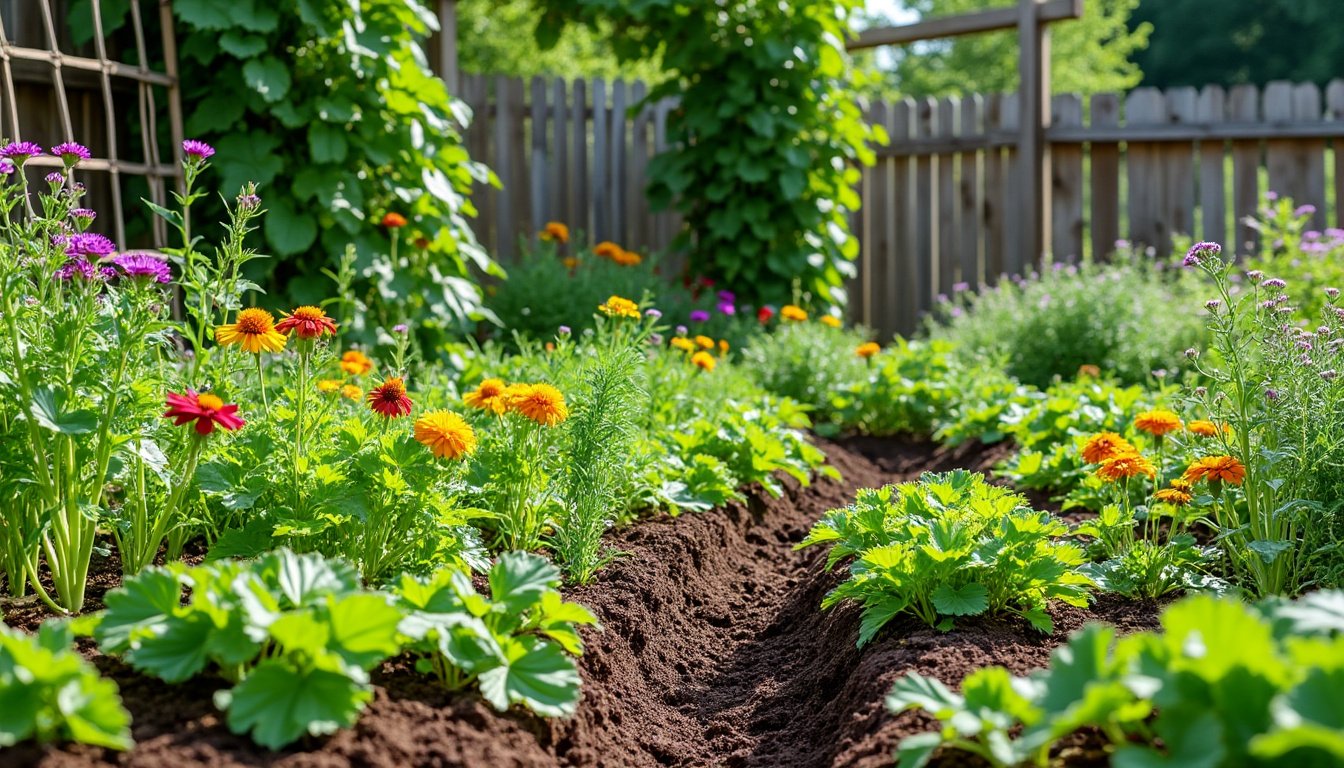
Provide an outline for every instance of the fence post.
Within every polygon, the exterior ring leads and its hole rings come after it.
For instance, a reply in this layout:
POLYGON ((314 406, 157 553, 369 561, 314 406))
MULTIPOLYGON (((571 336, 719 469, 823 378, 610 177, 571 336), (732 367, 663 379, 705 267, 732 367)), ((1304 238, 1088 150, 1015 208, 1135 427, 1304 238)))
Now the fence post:
POLYGON ((440 26, 439 41, 439 71, 450 93, 457 94, 459 85, 459 71, 457 37, 457 0, 440 0, 438 13, 440 26))
POLYGON ((1018 157, 1021 171, 1019 191, 1026 211, 1021 231, 1023 257, 1035 264, 1041 261, 1051 229, 1050 158, 1044 135, 1051 122, 1050 99, 1049 28, 1040 18, 1040 0, 1019 0, 1018 18, 1020 90, 1021 109, 1018 130, 1018 157))

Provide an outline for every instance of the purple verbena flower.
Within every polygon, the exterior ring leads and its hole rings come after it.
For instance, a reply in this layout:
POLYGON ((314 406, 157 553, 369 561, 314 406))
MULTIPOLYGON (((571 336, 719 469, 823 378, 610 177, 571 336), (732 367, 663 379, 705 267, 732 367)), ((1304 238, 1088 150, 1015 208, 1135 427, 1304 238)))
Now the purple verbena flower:
POLYGON ((1259 270, 1251 270, 1246 273, 1247 278, 1254 282, 1259 282, 1263 279, 1264 273, 1259 270))
POLYGON ((1333 369, 1329 369, 1321 372, 1320 373, 1321 378, 1328 381, 1336 379, 1338 376, 1337 370, 1333 369))
POLYGON ((1312 204, 1303 204, 1294 210, 1293 215, 1297 217, 1306 216, 1314 214, 1318 209, 1312 204))
POLYGON ((172 270, 167 261, 153 254, 142 252, 129 252, 114 257, 112 261, 123 273, 139 282, 145 282, 170 283, 172 276, 172 270))
POLYGON ((260 206, 261 200, 259 196, 254 193, 246 193, 238 196, 237 203, 240 210, 254 210, 260 206))
POLYGON ((1216 299, 1212 299, 1205 302, 1205 306, 1208 311, 1212 312, 1216 312, 1221 305, 1222 304, 1221 300, 1216 299))
POLYGON ((1194 359, 1198 358, 1200 353, 1198 349, 1192 347, 1185 350, 1185 356, 1189 359, 1194 359))
POLYGON ((953 284, 952 289, 954 293, 958 293, 967 291, 971 288, 968 282, 957 282, 953 284))
POLYGON ((679 325, 675 327, 675 332, 677 336, 685 336, 688 334, 688 330, 687 326, 683 325, 679 325))
POLYGON ((1271 278, 1263 282, 1263 286, 1269 288, 1282 288, 1286 287, 1286 281, 1278 278, 1271 278))
POLYGON ((78 143, 74 142, 65 142, 52 147, 49 151, 51 155, 61 158, 67 167, 72 167, 82 160, 87 160, 91 158, 91 153, 89 149, 78 143))
POLYGON ((15 165, 21 167, 26 161, 32 157, 41 155, 43 151, 40 146, 32 142, 12 142, 0 149, 0 158, 11 160, 15 165))
POLYGON ((70 211, 70 216, 75 219, 89 224, 97 218, 97 212, 91 209, 83 208, 75 208, 70 211))
POLYGON ((1265 395, 1266 399, 1272 401, 1276 401, 1279 399, 1280 395, 1278 391, 1271 388, 1266 390, 1265 395))
MULTIPOLYGON (((392 330, 395 333, 404 335, 408 333, 409 329, 408 324, 401 323, 393 326, 392 330)), ((210 151, 213 153, 213 150, 210 151)))
POLYGON ((655 308, 650 308, 645 311, 645 316, 655 320, 659 319, 664 315, 661 311, 655 308))
POLYGON ((1337 298, 1340 294, 1340 289, 1333 287, 1328 287, 1324 289, 1324 291, 1327 297, 1332 300, 1337 298))
POLYGON ((1223 248, 1219 244, 1212 242, 1205 241, 1194 244, 1188 251, 1182 262, 1184 267, 1190 267, 1199 266, 1204 260, 1216 257, 1221 254, 1223 248))
POLYGON ((707 322, 710 318, 710 313, 705 310, 695 310, 690 313, 689 318, 692 323, 700 323, 707 322))
POLYGON ((563 336, 569 336, 572 332, 571 327, 566 325, 560 325, 558 328, 558 335, 563 336))
POLYGON ((1265 193, 1265 200, 1272 202, 1278 200, 1279 195, 1276 191, 1270 190, 1265 193))
POLYGON ((215 154, 214 148, 202 141, 189 139, 182 142, 182 150, 187 156, 189 162, 201 162, 210 158, 215 154))
POLYGON ((650 345, 655 346, 661 346, 665 338, 660 334, 654 333, 649 336, 649 341, 650 345))

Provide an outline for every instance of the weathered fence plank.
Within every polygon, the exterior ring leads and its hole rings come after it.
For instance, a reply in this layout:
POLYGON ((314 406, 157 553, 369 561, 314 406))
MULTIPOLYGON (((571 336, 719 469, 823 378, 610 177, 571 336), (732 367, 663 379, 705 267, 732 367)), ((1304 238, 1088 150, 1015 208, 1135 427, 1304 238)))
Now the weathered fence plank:
MULTIPOLYGON (((1051 251, 1054 261, 1075 263, 1083 257, 1084 178, 1082 145, 1062 145, 1052 149, 1052 199, 1053 203, 1051 251)), ((1053 124, 1063 127, 1083 125, 1082 100, 1077 94, 1067 94, 1053 97, 1053 124)))
MULTIPOLYGON (((1102 141, 1090 143, 1091 231, 1092 256, 1103 260, 1113 252, 1120 237, 1120 154, 1118 143, 1102 141)), ((1090 100, 1091 123, 1095 127, 1113 127, 1119 124, 1120 98, 1116 93, 1094 94, 1090 100)))

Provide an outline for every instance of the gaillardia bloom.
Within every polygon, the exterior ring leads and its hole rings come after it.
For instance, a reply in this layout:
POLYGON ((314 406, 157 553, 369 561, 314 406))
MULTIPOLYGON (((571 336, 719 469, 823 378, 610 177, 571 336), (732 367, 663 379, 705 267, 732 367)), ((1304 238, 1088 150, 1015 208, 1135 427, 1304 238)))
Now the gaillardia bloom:
POLYGON ((1213 421, 1205 420, 1195 420, 1187 423, 1187 430, 1192 434, 1203 437, 1217 437, 1220 431, 1226 432, 1231 430, 1226 424, 1221 429, 1213 421))
POLYGON ((638 305, 633 301, 617 296, 613 295, 604 303, 599 305, 598 309, 609 317, 624 317, 638 319, 641 317, 638 305))
POLYGON ((541 241, 550 242, 567 243, 569 239, 569 230, 567 226, 560 222, 552 221, 547 223, 539 235, 541 241))
POLYGON ((365 374, 371 371, 373 367, 373 362, 368 356, 358 350, 351 349, 343 353, 340 363, 341 368, 347 375, 357 376, 365 374))
POLYGON ((276 329, 272 315, 263 309, 249 308, 239 312, 233 324, 220 325, 215 330, 215 341, 223 346, 238 344, 246 351, 254 354, 262 352, 280 352, 286 346, 287 338, 276 329))
POLYGON ((1203 457, 1197 460, 1184 472, 1184 479, 1192 484, 1204 480, 1211 482, 1228 482, 1234 484, 1241 484, 1244 479, 1246 472, 1245 466, 1236 458, 1227 455, 1203 457))
POLYGON ((337 328, 335 322, 325 314, 323 310, 316 306, 306 305, 295 309, 293 313, 287 314, 276 326, 276 330, 287 334, 293 331, 300 339, 311 340, 336 333, 337 328))
POLYGON ((394 377, 386 380, 380 385, 369 391, 366 400, 371 410, 387 418, 394 418, 409 415, 412 409, 412 402, 409 397, 403 381, 400 377, 394 377))
POLYGON ((1116 482, 1141 475, 1154 478, 1156 474, 1156 469, 1148 459, 1136 453, 1127 453, 1111 457, 1102 462, 1096 473, 1105 482, 1116 482))
POLYGON ((829 327, 839 329, 842 325, 842 321, 834 315, 827 314, 819 317, 819 322, 829 327))
POLYGON ((1089 464, 1099 464, 1111 458, 1125 454, 1136 453, 1134 446, 1122 436, 1113 432, 1102 432, 1090 438, 1084 445, 1082 449, 1082 459, 1089 464))
POLYGON ((807 312, 803 309, 795 305, 784 305, 780 311, 780 315, 783 319, 793 321, 803 321, 807 320, 808 316, 807 312))
POLYGON ((712 372, 717 364, 716 360, 710 353, 703 351, 699 351, 691 356, 691 363, 707 372, 712 372))
POLYGON ((1184 506, 1188 504, 1192 501, 1192 497, 1188 492, 1174 488, 1168 488, 1157 491, 1153 496, 1157 501, 1166 503, 1175 506, 1184 506))
POLYGON ((1166 434, 1180 430, 1182 426, 1182 422, 1176 414, 1166 410, 1154 410, 1141 413, 1136 416, 1134 423, 1135 429, 1160 437, 1166 434))
POLYGON ((424 415, 414 422, 414 438, 429 448, 435 457, 455 460, 467 456, 476 450, 477 440, 472 427, 456 414, 446 411, 436 411, 424 415))
POLYGON ((541 384, 516 385, 506 390, 507 405, 509 409, 539 424, 547 426, 555 426, 568 418, 569 412, 562 393, 550 384, 541 384))
POLYGON ((208 435, 212 433, 216 425, 229 432, 244 427, 245 421, 236 415, 238 408, 236 404, 226 404, 216 395, 209 393, 199 394, 189 388, 185 394, 168 393, 166 397, 167 411, 162 415, 166 418, 172 418, 176 427, 195 421, 195 432, 201 435, 208 435))
POLYGON ((495 378, 489 378, 480 382, 476 389, 466 393, 463 397, 464 403, 470 407, 488 411, 497 414, 503 414, 507 408, 507 386, 502 380, 495 378))
POLYGON ((381 222, 383 227, 390 229, 396 229, 407 226, 408 221, 404 216, 399 213, 393 212, 388 212, 383 217, 381 222))
POLYGON ((856 347, 856 354, 862 358, 870 358, 876 355, 880 350, 880 345, 875 342, 867 342, 856 347))

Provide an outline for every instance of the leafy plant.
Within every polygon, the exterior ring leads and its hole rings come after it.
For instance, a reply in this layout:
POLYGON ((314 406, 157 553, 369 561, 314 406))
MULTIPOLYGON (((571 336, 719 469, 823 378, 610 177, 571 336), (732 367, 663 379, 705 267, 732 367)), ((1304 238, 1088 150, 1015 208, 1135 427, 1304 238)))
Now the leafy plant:
POLYGON ((394 589, 398 607, 405 613, 400 630, 410 638, 410 649, 421 655, 416 668, 433 672, 448 689, 457 690, 473 684, 496 710, 505 711, 517 703, 544 717, 573 715, 580 697, 580 677, 571 656, 582 655, 583 646, 576 627, 597 624, 595 617, 583 606, 563 600, 558 590, 560 572, 543 558, 529 553, 514 552, 503 555, 488 573, 490 596, 478 594, 467 571, 455 568, 442 568, 427 579, 404 575, 394 589))
POLYGON ((1113 628, 1089 624, 1053 653, 1049 668, 1017 678, 1001 667, 982 668, 963 680, 958 695, 937 680, 913 673, 898 680, 886 700, 890 711, 923 710, 938 719, 941 730, 905 738, 897 754, 901 768, 922 768, 940 747, 972 753, 993 766, 1049 765, 1052 745, 1080 729, 1094 728, 1105 741, 1113 764, 1124 767, 1182 765, 1215 767, 1332 766, 1344 761, 1344 725, 1337 697, 1344 681, 1344 594, 1322 591, 1295 603, 1277 602, 1254 608, 1233 600, 1201 595, 1174 604, 1162 613, 1162 630, 1117 638, 1113 628))
POLYGON ((953 371, 952 345, 942 341, 910 341, 897 337, 879 354, 869 359, 865 376, 851 383, 837 401, 841 424, 875 435, 915 434, 930 435, 960 396, 961 379, 953 371))
POLYGON ((121 655, 138 671, 178 684, 211 670, 234 685, 217 693, 215 699, 233 733, 248 734, 260 745, 276 750, 306 735, 324 735, 352 725, 372 696, 367 670, 402 649, 397 629, 403 615, 384 594, 361 591, 357 572, 345 562, 280 550, 253 561, 224 561, 192 567, 180 564, 146 569, 106 595, 107 608, 93 632, 103 651, 121 655))
POLYGON ((0 748, 30 739, 44 742, 66 740, 122 751, 131 747, 130 716, 122 705, 116 684, 99 676, 98 671, 71 647, 73 637, 68 626, 58 622, 47 622, 34 634, 27 634, 0 624, 0 748))
POLYGON ((836 401, 856 383, 866 378, 866 360, 855 353, 869 339, 865 333, 832 327, 818 321, 784 322, 774 333, 757 335, 741 352, 742 360, 757 378, 763 388, 779 396, 785 396, 811 407, 818 421, 828 422, 834 419, 837 410, 836 401))
POLYGON ((916 482, 860 490, 853 506, 828 512, 796 549, 828 543, 827 570, 852 557, 848 578, 826 596, 821 607, 828 608, 849 599, 864 605, 858 645, 867 644, 887 623, 901 613, 910 613, 931 626, 949 631, 959 616, 1006 613, 1020 616, 1041 632, 1052 632, 1053 622, 1046 610, 1050 599, 1086 607, 1092 581, 1076 570, 1086 560, 1080 547, 1060 540, 1068 531, 1067 525, 1048 513, 1030 511, 1022 497, 1006 489, 988 485, 980 474, 960 470, 945 474, 926 473, 916 482))

